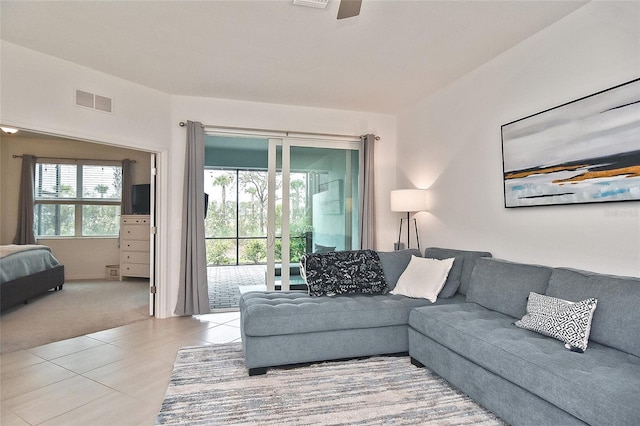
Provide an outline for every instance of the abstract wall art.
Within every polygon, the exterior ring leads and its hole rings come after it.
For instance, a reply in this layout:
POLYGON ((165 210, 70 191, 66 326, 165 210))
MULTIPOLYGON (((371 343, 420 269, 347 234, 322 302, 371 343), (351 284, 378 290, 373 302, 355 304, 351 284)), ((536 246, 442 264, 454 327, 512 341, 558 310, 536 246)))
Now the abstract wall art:
POLYGON ((502 136, 503 166, 505 207, 516 207, 640 200, 640 78, 501 126, 502 136))

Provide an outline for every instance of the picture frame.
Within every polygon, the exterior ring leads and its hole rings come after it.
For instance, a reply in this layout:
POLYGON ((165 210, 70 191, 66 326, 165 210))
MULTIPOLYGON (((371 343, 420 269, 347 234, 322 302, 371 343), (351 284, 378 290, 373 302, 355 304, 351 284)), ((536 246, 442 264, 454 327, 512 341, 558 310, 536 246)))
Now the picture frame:
POLYGON ((616 86, 506 124, 501 126, 504 190, 505 208, 629 201, 640 201, 640 78, 616 86))

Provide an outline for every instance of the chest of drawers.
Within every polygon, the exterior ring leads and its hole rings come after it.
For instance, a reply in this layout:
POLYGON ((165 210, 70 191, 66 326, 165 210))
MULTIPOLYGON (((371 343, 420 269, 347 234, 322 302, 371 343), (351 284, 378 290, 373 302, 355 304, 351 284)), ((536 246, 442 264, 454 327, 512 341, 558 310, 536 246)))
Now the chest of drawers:
POLYGON ((127 277, 140 277, 149 278, 150 274, 150 216, 146 215, 121 215, 120 266, 120 278, 127 277))

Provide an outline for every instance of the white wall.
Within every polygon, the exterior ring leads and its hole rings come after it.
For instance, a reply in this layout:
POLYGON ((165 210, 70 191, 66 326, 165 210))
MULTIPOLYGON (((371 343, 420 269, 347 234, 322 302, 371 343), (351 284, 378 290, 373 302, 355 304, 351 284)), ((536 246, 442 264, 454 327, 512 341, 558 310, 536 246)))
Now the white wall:
POLYGON ((172 96, 84 67, 3 41, 0 45, 0 123, 47 133, 159 153, 158 160, 158 244, 158 317, 171 316, 176 303, 179 271, 182 188, 184 163, 185 129, 178 126, 179 121, 193 120, 209 124, 347 134, 375 133, 380 136, 376 166, 379 172, 378 187, 378 228, 383 241, 392 241, 393 228, 388 210, 388 192, 395 187, 395 144, 396 126, 395 117, 387 115, 213 99, 172 96), (76 88, 113 98, 114 114, 107 114, 74 106, 74 96, 76 88))
MULTIPOLYGON (((172 106, 172 136, 174 143, 170 156, 173 161, 168 175, 172 177, 169 184, 176 195, 182 193, 182 181, 185 138, 185 128, 179 127, 178 123, 182 121, 199 121, 206 125, 224 126, 355 135, 371 133, 381 136, 376 146, 376 189, 377 205, 376 212, 379 241, 378 249, 391 250, 395 231, 395 219, 389 210, 389 191, 395 188, 395 168, 396 118, 390 115, 318 108, 270 104, 209 98, 174 96, 172 106)), ((169 238, 174 241, 180 241, 181 224, 181 204, 175 203, 170 208, 171 228, 169 232, 169 238)), ((175 287, 163 296, 169 298, 162 303, 173 308, 177 299, 175 287)), ((179 272, 179 261, 171 261, 168 272, 171 280, 177 279, 179 272)))
POLYGON ((0 41, 0 121, 4 124, 73 138, 100 142, 158 152, 168 148, 170 141, 169 134, 170 98, 167 94, 53 57, 6 42, 0 41), (75 89, 83 90, 113 99, 113 113, 108 113, 81 107, 75 105, 75 89))
POLYGON ((503 198, 501 144, 501 125, 639 77, 640 65, 640 2, 592 2, 430 97, 407 109, 398 116, 398 186, 430 188, 432 211, 418 214, 422 244, 491 251, 497 257, 524 262, 573 267, 607 273, 640 276, 640 202, 504 209, 503 198))
MULTIPOLYGON (((137 161, 132 168, 132 183, 150 183, 150 157, 149 153, 105 145, 58 138, 34 138, 0 135, 0 186, 2 197, 0 208, 0 244, 11 244, 17 230, 21 160, 12 155, 32 154, 38 157, 71 158, 85 158, 109 160, 121 160, 126 158, 137 161)), ((117 238, 71 238, 64 237, 60 238, 40 238, 37 243, 50 246, 54 254, 65 267, 65 280, 84 279, 99 279, 105 277, 105 265, 119 264, 119 247, 117 238)))
MULTIPOLYGON (((167 153, 171 145, 170 124, 171 97, 167 94, 53 57, 6 42, 0 41, 0 123, 30 130, 89 141, 159 153, 159 161, 166 166, 168 162, 167 153), (75 89, 79 89, 113 98, 113 114, 106 113, 75 106, 75 89)), ((166 257, 169 245, 178 245, 166 239, 167 218, 161 215, 172 201, 165 188, 160 188, 159 238, 161 242, 160 252, 166 257)), ((160 265, 157 284, 161 292, 164 286, 173 284, 166 281, 165 265, 160 265)), ((159 169, 160 179, 166 179, 164 170, 159 169)), ((64 251, 66 247, 58 247, 56 254, 64 251)), ((0 196, 0 200, 4 201, 4 191, 0 196)))

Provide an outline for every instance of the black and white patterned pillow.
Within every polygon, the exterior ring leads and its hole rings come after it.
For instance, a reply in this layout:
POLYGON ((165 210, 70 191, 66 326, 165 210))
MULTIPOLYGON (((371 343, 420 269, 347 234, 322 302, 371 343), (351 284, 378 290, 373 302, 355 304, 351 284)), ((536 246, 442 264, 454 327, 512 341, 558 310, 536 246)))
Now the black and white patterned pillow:
POLYGON ((339 251, 323 253, 307 253, 301 259, 301 274, 308 286, 309 295, 314 296, 358 293, 369 294, 383 294, 386 290, 386 282, 382 268, 381 262, 376 252, 371 250, 357 250, 353 251, 339 251))
POLYGON ((516 326, 543 334, 564 342, 566 348, 579 352, 584 352, 587 347, 591 326, 592 318, 597 305, 597 299, 591 298, 577 302, 572 302, 531 292, 528 297, 527 312, 520 321, 515 322, 516 326))

